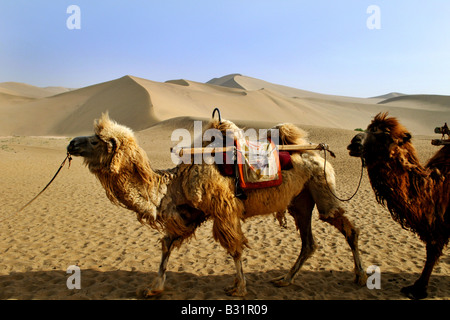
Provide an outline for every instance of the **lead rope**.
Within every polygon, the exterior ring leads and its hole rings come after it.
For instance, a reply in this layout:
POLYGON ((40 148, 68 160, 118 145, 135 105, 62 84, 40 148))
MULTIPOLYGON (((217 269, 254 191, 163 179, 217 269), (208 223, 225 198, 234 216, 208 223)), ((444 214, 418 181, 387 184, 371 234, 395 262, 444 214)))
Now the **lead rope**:
POLYGON ((327 187, 331 194, 337 199, 342 202, 346 202, 351 200, 357 193, 358 192, 361 185, 363 174, 364 166, 364 160, 361 156, 361 172, 358 185, 355 192, 354 192, 352 196, 346 199, 343 199, 337 196, 331 189, 327 180, 326 170, 327 160, 327 151, 330 152, 327 145, 326 145, 321 144, 321 148, 324 152, 324 176, 327 187))
MULTIPOLYGON (((69 169, 72 159, 71 155, 68 152, 67 155, 63 162, 61 164, 59 168, 53 177, 47 185, 32 199, 19 210, 15 213, 19 213, 22 211, 28 206, 42 194, 50 185, 54 180, 64 166, 67 160, 69 160, 69 169)), ((0 220, 0 222, 1 222, 5 221, 8 217, 0 220)))

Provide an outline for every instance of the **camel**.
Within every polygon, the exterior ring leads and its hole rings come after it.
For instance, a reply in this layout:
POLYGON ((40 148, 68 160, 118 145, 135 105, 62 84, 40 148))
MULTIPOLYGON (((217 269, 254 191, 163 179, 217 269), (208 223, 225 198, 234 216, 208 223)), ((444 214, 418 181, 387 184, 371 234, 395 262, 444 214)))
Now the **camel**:
POLYGON ((450 139, 450 130, 446 122, 445 123, 443 127, 441 127, 442 139, 445 139, 445 135, 447 135, 447 138, 450 139))
MULTIPOLYGON (((162 241, 162 255, 158 273, 151 285, 140 292, 145 298, 161 294, 164 289, 168 260, 172 250, 194 235, 195 230, 206 220, 213 220, 212 231, 213 237, 233 258, 236 271, 234 285, 225 289, 226 294, 234 296, 244 296, 247 292, 241 257, 248 242, 241 229, 241 222, 253 216, 284 212, 288 209, 294 219, 302 241, 301 253, 288 273, 271 281, 277 286, 286 286, 290 284, 306 260, 312 255, 316 248, 311 229, 311 219, 313 208, 317 205, 320 219, 336 227, 345 237, 353 254, 355 281, 361 285, 365 285, 367 276, 362 267, 358 246, 359 232, 344 214, 344 210, 339 202, 330 194, 324 178, 324 160, 315 152, 294 152, 292 156, 293 168, 282 172, 283 183, 277 187, 249 190, 245 192, 247 197, 244 201, 235 196, 235 178, 221 175, 217 164, 188 164, 182 163, 173 168, 165 170, 152 170, 146 152, 139 146, 132 130, 111 120, 107 113, 94 122, 95 135, 74 138, 67 147, 68 152, 74 156, 84 157, 84 163, 99 180, 111 202, 135 212, 140 222, 156 229, 164 234, 162 241)), ((287 144, 305 144, 306 132, 291 124, 284 124, 276 127, 279 131, 280 139, 287 144)), ((224 132, 228 130, 241 130, 233 123, 222 118, 221 122, 213 119, 207 128, 216 128, 224 132)), ((329 163, 326 169, 329 188, 335 191, 335 175, 332 167, 329 163)))
POLYGON ((449 240, 450 230, 450 145, 444 146, 431 158, 425 166, 421 165, 411 141, 411 135, 404 126, 403 127, 395 117, 388 117, 388 113, 378 113, 364 133, 356 134, 348 148, 351 156, 362 157, 366 164, 371 184, 378 202, 387 207, 393 219, 404 228, 416 233, 426 245, 426 262, 421 275, 413 285, 402 288, 401 292, 412 299, 419 299, 426 298, 428 283, 434 266, 437 262, 449 240))

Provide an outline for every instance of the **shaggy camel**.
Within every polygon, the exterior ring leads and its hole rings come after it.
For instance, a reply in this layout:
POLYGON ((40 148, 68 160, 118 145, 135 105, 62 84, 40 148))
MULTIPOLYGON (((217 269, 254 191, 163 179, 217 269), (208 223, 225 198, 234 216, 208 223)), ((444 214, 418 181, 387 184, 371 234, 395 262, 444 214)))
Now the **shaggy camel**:
MULTIPOLYGON (((316 248, 311 229, 311 217, 314 206, 317 205, 321 219, 336 227, 345 237, 352 251, 354 262, 355 282, 365 286, 366 276, 361 264, 358 248, 358 231, 344 215, 344 210, 336 199, 331 196, 324 179, 324 160, 315 152, 296 152, 292 154, 293 168, 282 172, 283 182, 280 186, 247 191, 247 200, 241 200, 235 196, 235 182, 233 177, 226 177, 221 174, 216 164, 180 164, 174 168, 166 170, 152 170, 145 152, 137 143, 132 130, 109 119, 108 114, 103 114, 101 118, 94 123, 95 136, 73 138, 67 149, 71 155, 84 157, 84 162, 92 173, 97 177, 106 191, 107 196, 112 202, 135 212, 139 221, 159 230, 165 234, 162 240, 162 258, 158 274, 150 287, 143 291, 144 297, 160 294, 164 288, 166 267, 172 250, 194 234, 196 228, 210 218, 213 222, 212 230, 214 239, 220 243, 234 259, 236 276, 233 286, 225 290, 228 295, 242 296, 246 295, 246 282, 242 267, 241 256, 247 240, 241 229, 241 221, 253 216, 283 212, 288 209, 300 231, 302 246, 298 259, 287 274, 273 280, 276 286, 286 286, 290 284, 305 261, 312 255, 316 248)), ((288 144, 298 143, 304 144, 305 132, 289 123, 278 127, 281 140, 288 144)), ((224 132, 228 129, 239 130, 233 123, 225 120, 221 122, 212 120, 208 128, 216 128, 224 132)), ((335 190, 335 181, 333 168, 328 164, 327 172, 329 187, 335 190)))
POLYGON ((365 160, 371 184, 378 202, 386 206, 394 220, 401 224, 403 228, 413 231, 426 243, 427 256, 425 265, 421 275, 413 285, 401 289, 404 294, 413 299, 426 298, 428 282, 434 266, 448 242, 450 233, 450 146, 444 146, 428 162, 424 168, 420 163, 415 150, 410 140, 412 135, 394 117, 388 117, 388 113, 379 113, 368 127, 365 133, 360 133, 354 137, 348 148, 351 156, 361 157, 365 160))

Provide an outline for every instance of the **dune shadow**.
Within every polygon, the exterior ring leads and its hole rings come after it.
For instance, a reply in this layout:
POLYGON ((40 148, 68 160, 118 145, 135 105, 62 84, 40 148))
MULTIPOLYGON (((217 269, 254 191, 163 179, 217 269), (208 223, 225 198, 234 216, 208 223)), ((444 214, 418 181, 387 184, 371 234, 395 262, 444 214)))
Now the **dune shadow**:
MULTIPOLYGON (((10 299, 27 300, 31 299, 54 300, 83 300, 142 299, 140 292, 157 276, 155 272, 126 271, 122 270, 104 271, 88 269, 80 271, 81 289, 68 289, 67 282, 70 275, 64 270, 19 272, 6 275, 0 275, 0 299, 10 299)), ((419 274, 385 272, 380 275, 381 289, 369 289, 365 286, 361 287, 353 283, 353 273, 349 271, 322 270, 318 271, 303 270, 289 287, 275 287, 270 280, 287 272, 287 270, 272 270, 264 272, 246 272, 248 294, 244 299, 252 300, 256 299, 271 300, 301 300, 312 299, 317 300, 390 299, 406 299, 400 292, 401 287, 411 284, 418 278, 419 274)), ((186 272, 167 272, 166 291, 152 300, 183 300, 190 299, 195 300, 240 299, 244 298, 229 297, 225 294, 223 288, 231 285, 234 279, 234 274, 208 275, 197 275, 186 272)), ((431 277, 429 288, 429 299, 450 299, 450 276, 436 274, 431 277)))

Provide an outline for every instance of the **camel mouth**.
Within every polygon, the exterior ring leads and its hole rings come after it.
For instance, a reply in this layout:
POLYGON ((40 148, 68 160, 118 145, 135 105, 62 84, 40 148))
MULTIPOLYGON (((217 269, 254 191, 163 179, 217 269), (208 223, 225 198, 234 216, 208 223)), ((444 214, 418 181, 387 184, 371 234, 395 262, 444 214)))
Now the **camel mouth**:
POLYGON ((350 143, 347 147, 347 150, 349 150, 349 155, 355 157, 361 157, 363 156, 364 148, 364 142, 367 136, 365 132, 357 134, 353 139, 352 139, 350 143))
POLYGON ((351 143, 351 144, 347 146, 347 150, 349 151, 349 155, 355 157, 362 157, 363 151, 363 145, 362 145, 358 143, 351 143))
POLYGON ((72 147, 70 147, 70 144, 67 148, 67 151, 70 155, 75 156, 82 156, 81 151, 72 147))
POLYGON ((72 140, 67 147, 67 151, 70 155, 75 156, 83 156, 83 151, 80 147, 80 145, 81 144, 77 143, 77 138, 76 138, 72 140))

